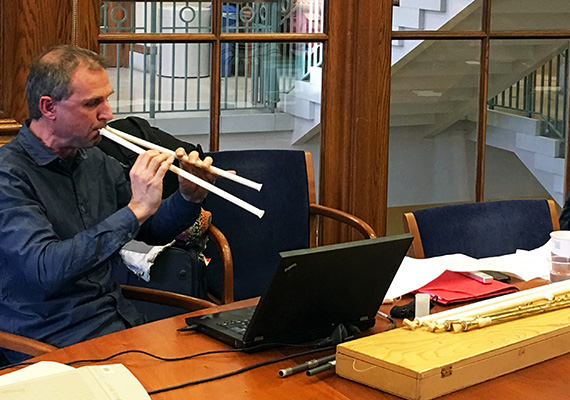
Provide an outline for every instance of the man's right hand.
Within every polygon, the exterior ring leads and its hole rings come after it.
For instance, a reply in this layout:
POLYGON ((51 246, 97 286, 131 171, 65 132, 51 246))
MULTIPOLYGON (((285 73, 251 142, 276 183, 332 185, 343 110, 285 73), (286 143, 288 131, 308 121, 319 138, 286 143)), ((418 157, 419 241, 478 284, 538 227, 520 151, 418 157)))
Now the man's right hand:
POLYGON ((130 171, 130 176, 132 196, 128 206, 133 212, 141 224, 157 211, 162 199, 163 177, 174 161, 174 157, 154 150, 144 152, 138 156, 130 171))

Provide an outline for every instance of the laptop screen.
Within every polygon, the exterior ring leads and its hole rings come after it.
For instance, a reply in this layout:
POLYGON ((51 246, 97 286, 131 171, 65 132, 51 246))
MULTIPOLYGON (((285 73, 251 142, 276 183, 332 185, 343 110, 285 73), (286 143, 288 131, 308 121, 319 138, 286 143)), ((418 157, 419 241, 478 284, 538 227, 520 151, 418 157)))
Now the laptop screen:
POLYGON ((353 325, 362 330, 373 326, 376 314, 413 238, 410 234, 400 235, 350 242, 307 249, 290 251, 280 253, 280 261, 270 284, 256 309, 244 338, 245 342, 266 342, 278 339, 282 342, 299 342, 330 335, 338 324, 353 325))

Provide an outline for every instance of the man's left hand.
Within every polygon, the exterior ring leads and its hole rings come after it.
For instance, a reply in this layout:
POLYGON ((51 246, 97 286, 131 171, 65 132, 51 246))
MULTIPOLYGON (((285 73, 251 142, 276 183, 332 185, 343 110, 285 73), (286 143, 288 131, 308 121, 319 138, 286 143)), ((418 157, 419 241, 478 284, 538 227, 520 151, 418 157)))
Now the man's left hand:
MULTIPOLYGON (((188 156, 183 148, 178 148, 176 151, 176 155, 182 168, 193 175, 203 180, 213 184, 215 181, 216 176, 209 171, 209 168, 212 164, 212 158, 208 156, 203 160, 200 159, 197 151, 192 151, 188 156), (188 161, 184 161, 187 157, 188 161)), ((179 176, 179 184, 182 196, 188 201, 196 203, 201 203, 207 195, 208 191, 192 182, 179 176)))

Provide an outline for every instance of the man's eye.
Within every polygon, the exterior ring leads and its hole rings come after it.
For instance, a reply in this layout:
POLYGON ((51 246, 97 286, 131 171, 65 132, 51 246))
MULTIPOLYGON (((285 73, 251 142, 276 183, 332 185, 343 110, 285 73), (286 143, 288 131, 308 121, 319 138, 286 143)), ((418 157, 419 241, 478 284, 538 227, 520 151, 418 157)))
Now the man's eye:
POLYGON ((101 100, 97 99, 95 100, 91 100, 84 103, 84 106, 90 108, 96 108, 101 102, 101 100))

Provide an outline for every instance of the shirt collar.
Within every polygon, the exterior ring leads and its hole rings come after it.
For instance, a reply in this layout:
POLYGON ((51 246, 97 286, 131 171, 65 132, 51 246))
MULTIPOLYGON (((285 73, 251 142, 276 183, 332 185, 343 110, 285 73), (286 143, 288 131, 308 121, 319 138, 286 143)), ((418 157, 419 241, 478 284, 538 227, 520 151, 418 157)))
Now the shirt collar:
MULTIPOLYGON (((22 147, 39 166, 44 166, 60 158, 48 148, 29 128, 30 120, 26 120, 22 126, 16 138, 22 147)), ((76 161, 79 162, 86 157, 85 151, 79 148, 76 161)))

